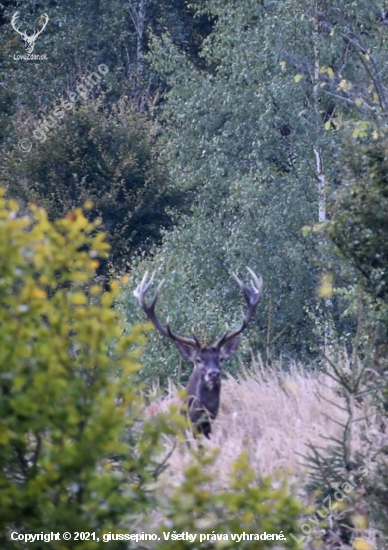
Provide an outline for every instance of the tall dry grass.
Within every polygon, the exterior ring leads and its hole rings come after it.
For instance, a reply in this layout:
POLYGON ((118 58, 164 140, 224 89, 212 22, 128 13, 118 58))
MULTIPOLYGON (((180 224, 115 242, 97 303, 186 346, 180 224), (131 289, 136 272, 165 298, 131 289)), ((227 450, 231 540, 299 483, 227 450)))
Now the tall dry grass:
MULTIPOLYGON (((242 371, 237 378, 229 377, 222 382, 220 413, 213 425, 211 440, 201 442, 208 448, 221 450, 213 465, 214 486, 227 487, 231 465, 244 450, 249 453, 250 466, 261 476, 276 476, 280 473, 287 473, 292 481, 298 481, 306 475, 307 467, 302 458, 308 454, 308 443, 325 448, 328 444, 328 438, 342 439, 343 433, 341 425, 347 421, 346 403, 333 379, 325 373, 308 371, 299 365, 292 364, 285 367, 279 362, 267 369, 259 359, 249 371, 242 371)), ((351 446, 354 452, 365 454, 372 448, 387 444, 386 421, 372 404, 370 399, 366 398, 356 404, 351 446), (365 434, 370 442, 366 443, 365 434)), ((162 479, 169 485, 179 484, 184 467, 191 459, 191 453, 186 445, 178 447, 173 453, 162 479)), ((171 383, 168 397, 156 399, 148 409, 149 415, 168 411, 170 405, 178 403, 176 388, 171 383)), ((167 438, 165 442, 166 451, 171 448, 172 440, 167 438)), ((187 438, 195 445, 193 438, 188 433, 187 438)))
MULTIPOLYGON (((350 418, 343 391, 332 378, 329 364, 327 373, 309 370, 295 363, 285 365, 279 362, 266 368, 259 359, 254 361, 250 370, 242 369, 236 379, 230 376, 222 382, 220 411, 212 429, 211 440, 202 439, 200 443, 208 449, 219 449, 218 455, 207 471, 212 480, 208 488, 211 492, 229 487, 231 467, 243 451, 248 452, 250 466, 260 477, 271 476, 274 484, 283 482, 286 475, 290 484, 297 488, 300 498, 305 506, 315 505, 316 496, 306 491, 306 481, 310 470, 304 460, 311 444, 325 451, 334 439, 342 441, 344 433, 343 426, 350 418)), ((354 399, 352 428, 348 433, 347 446, 351 455, 371 456, 379 449, 388 445, 388 429, 386 417, 375 404, 371 395, 358 399, 354 399)), ((176 445, 176 439, 166 436, 164 443, 166 456, 173 448, 168 467, 157 481, 157 489, 166 495, 183 481, 185 467, 194 460, 191 449, 199 444, 190 433, 185 433, 191 447, 184 443, 176 445)), ((171 382, 167 397, 154 398, 146 413, 151 416, 168 412, 171 405, 180 405, 176 387, 171 382)), ((339 367, 346 375, 351 376, 351 361, 343 354, 337 361, 343 362, 339 367)), ((360 497, 353 512, 367 517, 368 504, 360 497)), ((373 544, 379 532, 373 527, 359 531, 373 544)), ((157 511, 148 518, 149 525, 155 526, 164 519, 157 511)), ((332 546, 326 538, 325 543, 327 548, 350 548, 347 546, 332 546)), ((344 472, 346 480, 350 473, 344 472)), ((388 460, 385 465, 388 471, 388 460)), ((356 368, 360 371, 360 363, 356 368)))

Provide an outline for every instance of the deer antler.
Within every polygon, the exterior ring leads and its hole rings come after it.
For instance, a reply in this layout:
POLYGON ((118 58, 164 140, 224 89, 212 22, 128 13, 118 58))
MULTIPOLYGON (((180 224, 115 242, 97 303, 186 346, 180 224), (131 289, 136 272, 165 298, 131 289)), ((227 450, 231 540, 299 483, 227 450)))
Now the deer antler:
POLYGON ((22 36, 26 35, 26 30, 24 33, 19 31, 19 30, 15 25, 18 18, 19 11, 17 11, 13 16, 11 22, 11 24, 15 31, 21 35, 22 36))
POLYGON ((168 322, 165 327, 159 321, 155 313, 155 306, 158 299, 161 288, 164 282, 164 279, 160 282, 149 306, 145 301, 145 295, 154 281, 155 271, 148 282, 148 272, 147 270, 141 282, 135 290, 134 295, 137 299, 140 306, 146 314, 148 318, 159 332, 164 336, 165 336, 184 345, 196 348, 200 348, 200 344, 196 337, 193 334, 193 339, 182 337, 173 333, 170 328, 168 322))
POLYGON ((234 273, 233 276, 243 293, 248 306, 244 316, 242 323, 239 328, 233 331, 227 332, 216 342, 215 347, 219 349, 242 333, 248 324, 261 298, 263 282, 262 277, 258 277, 249 267, 246 268, 251 276, 251 286, 244 284, 234 273))
POLYGON ((47 14, 46 13, 41 17, 45 18, 45 22, 44 20, 43 27, 38 31, 34 31, 33 39, 34 38, 35 38, 41 34, 47 25, 49 18, 47 14))

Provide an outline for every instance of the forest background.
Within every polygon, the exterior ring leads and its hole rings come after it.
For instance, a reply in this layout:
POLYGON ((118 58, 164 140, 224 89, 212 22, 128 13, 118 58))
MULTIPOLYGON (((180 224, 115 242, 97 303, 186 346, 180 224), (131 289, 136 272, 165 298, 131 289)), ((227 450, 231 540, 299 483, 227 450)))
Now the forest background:
MULTIPOLYGON (((102 247, 99 261, 85 279, 68 277, 65 285, 100 285, 102 292, 125 280, 108 309, 121 317, 127 335, 145 320, 133 297, 133 290, 147 268, 166 280, 159 312, 184 334, 194 331, 204 341, 211 341, 228 326, 235 326, 241 315, 241 303, 230 273, 242 275, 247 265, 263 276, 266 296, 241 342, 238 356, 225 368, 234 377, 259 354, 265 366, 301 362, 308 373, 332 368, 353 423, 355 404, 368 396, 385 422, 388 330, 388 227, 387 56, 388 6, 381 0, 284 0, 280 2, 261 0, 172 0, 46 1, 3 1, 0 5, 1 46, 0 57, 0 185, 5 189, 4 206, 8 216, 17 200, 20 215, 42 223, 34 209, 45 208, 48 224, 78 223, 78 231, 103 231, 110 248, 102 247), (40 28, 44 12, 50 21, 35 43, 34 55, 46 54, 44 61, 15 59, 26 51, 10 22, 17 10, 19 30, 40 28), (59 117, 58 106, 81 86, 92 72, 102 78, 59 117), (351 356, 357 376, 338 370, 339 356, 351 356), (34 131, 45 126, 46 140, 34 138, 34 131), (27 151, 19 144, 26 139, 32 143, 27 151), (103 64, 109 69, 103 77, 97 70, 103 64), (83 216, 77 209, 87 205, 83 216)), ((148 333, 141 363, 127 395, 158 382, 164 390, 170 381, 185 384, 191 371, 182 363, 175 348, 155 333, 148 333)), ((3 456, 5 472, 15 452, 28 471, 29 438, 23 422, 12 429, 24 442, 21 450, 5 435, 4 443, 11 446, 3 456)), ((349 425, 344 421, 340 465, 333 450, 330 470, 334 480, 349 471, 349 425)), ((11 285, 13 296, 21 296, 24 283, 16 259, 3 267, 8 272, 13 265, 19 282, 11 285)), ((368 502, 370 511, 387 501, 385 480, 368 502)), ((115 361, 109 346, 119 335, 112 327, 100 352, 115 361)), ((347 518, 349 537, 338 527, 340 544, 358 544, 347 518)), ((8 395, 12 374, 4 354, 4 395, 8 395)), ((86 238, 72 252, 76 258, 92 245, 86 238)), ((387 529, 386 517, 373 516, 380 534, 387 529)), ((9 258, 13 241, 4 240, 4 258, 9 258)), ((48 302, 62 289, 44 289, 48 302)), ((9 292, 4 289, 5 312, 10 315, 9 292)), ((138 446, 137 431, 125 440, 138 446)), ((107 450, 103 445, 95 457, 95 465, 107 450)), ((110 385, 110 377, 105 372, 99 381, 110 385)), ((2 412, 12 416, 18 411, 12 406, 2 412)), ((58 260, 62 270, 70 269, 63 258, 58 260)), ((78 356, 78 368, 85 369, 84 358, 78 356)), ((29 337, 48 339, 49 332, 29 337)), ((41 456, 36 450, 34 473, 41 456)), ((70 303, 84 306, 79 296, 70 303)), ((18 357, 14 369, 24 368, 18 357)), ((89 388, 95 378, 83 380, 89 388)), ((44 277, 55 277, 55 269, 44 277)))

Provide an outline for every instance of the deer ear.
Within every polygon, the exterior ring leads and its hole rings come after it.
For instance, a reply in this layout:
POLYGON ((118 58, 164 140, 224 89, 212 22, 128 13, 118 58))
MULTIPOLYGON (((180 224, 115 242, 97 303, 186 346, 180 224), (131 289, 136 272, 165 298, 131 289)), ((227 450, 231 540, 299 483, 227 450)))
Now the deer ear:
POLYGON ((228 359, 233 356, 236 352, 238 348, 239 342, 239 337, 236 337, 227 344, 221 349, 221 354, 220 354, 222 359, 228 359))
POLYGON ((176 346, 177 346, 179 352, 184 359, 193 361, 194 351, 194 350, 190 348, 190 347, 180 343, 181 342, 176 342, 176 346))

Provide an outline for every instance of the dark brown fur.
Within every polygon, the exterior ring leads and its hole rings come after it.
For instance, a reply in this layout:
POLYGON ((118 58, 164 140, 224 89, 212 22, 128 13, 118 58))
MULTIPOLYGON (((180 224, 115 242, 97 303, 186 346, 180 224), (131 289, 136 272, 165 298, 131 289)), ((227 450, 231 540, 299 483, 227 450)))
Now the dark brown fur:
POLYGON ((226 359, 230 358, 237 350, 239 338, 237 337, 220 349, 213 347, 204 347, 198 350, 189 348, 177 342, 177 347, 183 358, 192 361, 194 365, 194 369, 190 377, 186 388, 187 396, 186 400, 189 418, 194 428, 194 433, 202 434, 209 439, 211 432, 211 423, 216 417, 218 413, 220 403, 221 381, 221 372, 222 362, 226 359))
POLYGON ((149 281, 147 271, 134 292, 140 306, 157 329, 162 335, 169 338, 175 342, 182 357, 195 365, 187 386, 187 413, 194 427, 194 434, 198 433, 210 438, 211 428, 211 423, 217 416, 220 403, 221 379, 221 366, 223 361, 231 357, 237 350, 239 342, 239 336, 247 326, 261 297, 263 281, 251 269, 247 268, 251 276, 251 287, 245 284, 233 275, 245 297, 247 308, 240 325, 236 330, 226 332, 213 346, 201 346, 197 338, 187 338, 173 333, 168 324, 164 325, 160 322, 155 312, 155 307, 163 281, 159 285, 149 306, 145 300, 145 296, 154 280, 155 272, 149 281))

